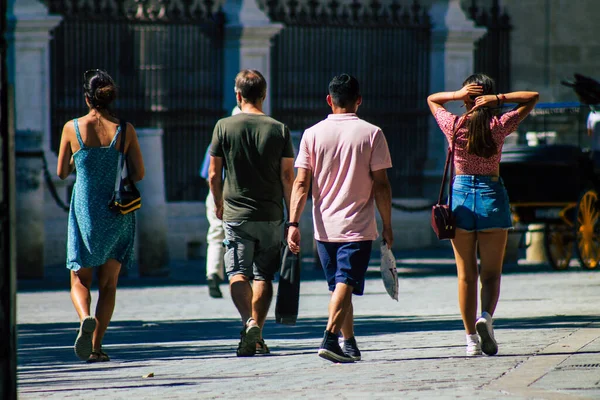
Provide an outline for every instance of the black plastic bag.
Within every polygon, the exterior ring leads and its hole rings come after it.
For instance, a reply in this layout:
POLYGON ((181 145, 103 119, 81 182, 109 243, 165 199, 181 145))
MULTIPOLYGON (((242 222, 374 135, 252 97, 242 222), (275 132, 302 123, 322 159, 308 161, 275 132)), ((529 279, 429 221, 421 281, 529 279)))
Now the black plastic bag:
POLYGON ((292 253, 286 245, 283 253, 275 310, 276 323, 286 325, 295 325, 297 319, 299 307, 300 287, 300 255, 292 253))

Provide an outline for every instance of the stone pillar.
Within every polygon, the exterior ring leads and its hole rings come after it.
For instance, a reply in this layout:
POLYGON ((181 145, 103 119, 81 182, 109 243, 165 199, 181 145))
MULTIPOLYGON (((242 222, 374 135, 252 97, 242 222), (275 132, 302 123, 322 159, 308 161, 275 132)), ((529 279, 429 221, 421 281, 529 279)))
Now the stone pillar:
MULTIPOLYGON (((431 7, 430 14, 433 26, 432 35, 430 89, 432 93, 444 91, 454 91, 460 89, 465 78, 473 73, 473 56, 476 41, 486 33, 486 29, 475 26, 474 22, 468 19, 460 6, 460 0, 450 0, 446 3, 437 2, 431 7)), ((425 196, 429 198, 437 198, 446 155, 447 143, 432 116, 429 124, 428 151, 428 158, 424 172, 425 184, 425 196)), ((464 112, 459 102, 452 102, 447 104, 447 110, 459 115, 464 112)))
POLYGON ((45 186, 43 182, 41 154, 49 147, 50 127, 49 46, 50 32, 60 21, 61 17, 48 15, 48 9, 38 0, 9 0, 7 37, 9 49, 8 61, 9 71, 9 82, 14 88, 14 117, 16 164, 16 214, 17 222, 16 233, 18 278, 42 278, 44 270, 44 195, 45 186))
POLYGON ((165 276, 169 274, 169 260, 167 240, 167 212, 165 188, 163 149, 163 130, 159 128, 136 128, 145 166, 145 178, 136 184, 142 195, 142 207, 136 212, 137 232, 137 258, 140 276, 165 276))
POLYGON ((255 0, 233 0, 225 2, 223 11, 228 22, 225 27, 225 68, 223 108, 230 111, 236 104, 234 89, 234 78, 241 69, 255 69, 261 72, 267 81, 267 94, 262 110, 269 115, 271 111, 270 100, 271 66, 270 57, 271 39, 283 28, 283 24, 271 23, 268 17, 258 7, 255 0))
POLYGON ((526 234, 526 260, 530 262, 539 263, 543 263, 547 262, 544 247, 544 224, 531 224, 527 226, 528 231, 526 234))

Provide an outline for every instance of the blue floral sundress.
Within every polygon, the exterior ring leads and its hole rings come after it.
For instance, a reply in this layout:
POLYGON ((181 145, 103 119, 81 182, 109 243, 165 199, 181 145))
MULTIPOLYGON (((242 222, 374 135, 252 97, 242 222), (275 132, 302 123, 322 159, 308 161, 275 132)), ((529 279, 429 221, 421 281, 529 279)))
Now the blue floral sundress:
POLYGON ((76 271, 83 267, 93 267, 102 265, 109 259, 114 259, 122 263, 126 268, 133 261, 135 230, 135 217, 134 213, 123 215, 115 213, 108 208, 108 204, 113 194, 119 155, 119 151, 114 147, 121 130, 119 126, 112 141, 108 147, 86 147, 81 137, 77 119, 74 119, 74 125, 80 148, 73 156, 76 170, 76 179, 71 197, 68 226, 67 268, 76 271))

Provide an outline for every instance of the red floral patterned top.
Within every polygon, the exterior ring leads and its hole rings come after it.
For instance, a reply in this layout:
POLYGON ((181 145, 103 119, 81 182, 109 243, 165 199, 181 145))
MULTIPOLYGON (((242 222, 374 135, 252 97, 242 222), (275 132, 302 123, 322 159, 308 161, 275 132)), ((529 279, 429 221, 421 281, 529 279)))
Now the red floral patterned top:
MULTIPOLYGON (((473 175, 491 175, 495 173, 501 158, 501 153, 505 138, 517 129, 519 122, 519 116, 518 111, 514 110, 501 115, 500 117, 493 117, 490 122, 490 126, 493 140, 496 144, 499 152, 490 158, 483 158, 467 152, 467 137, 468 131, 465 124, 457 131, 456 137, 454 161, 455 169, 459 170, 462 174, 473 175)), ((435 114, 435 118, 440 128, 450 144, 453 131, 454 122, 457 116, 449 112, 443 108, 438 108, 435 114)))

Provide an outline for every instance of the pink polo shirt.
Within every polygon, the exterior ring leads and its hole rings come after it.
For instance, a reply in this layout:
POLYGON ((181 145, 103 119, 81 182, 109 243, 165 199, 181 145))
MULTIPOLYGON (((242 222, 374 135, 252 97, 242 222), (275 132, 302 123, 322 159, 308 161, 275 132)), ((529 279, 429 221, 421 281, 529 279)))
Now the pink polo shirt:
POLYGON ((356 114, 331 114, 324 120, 306 130, 301 141, 295 167, 312 170, 313 218, 315 239, 326 242, 346 242, 374 240, 378 237, 375 215, 375 204, 373 194, 373 180, 370 172, 392 167, 391 158, 384 134, 378 127, 358 118, 356 114))

